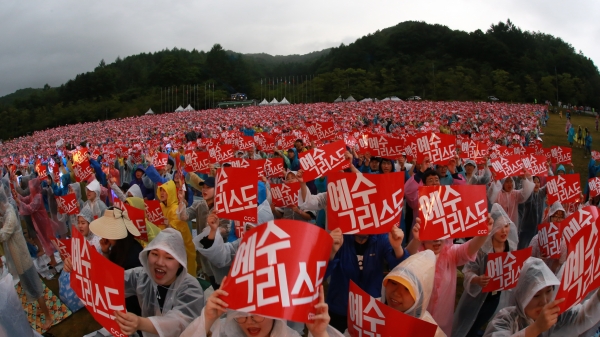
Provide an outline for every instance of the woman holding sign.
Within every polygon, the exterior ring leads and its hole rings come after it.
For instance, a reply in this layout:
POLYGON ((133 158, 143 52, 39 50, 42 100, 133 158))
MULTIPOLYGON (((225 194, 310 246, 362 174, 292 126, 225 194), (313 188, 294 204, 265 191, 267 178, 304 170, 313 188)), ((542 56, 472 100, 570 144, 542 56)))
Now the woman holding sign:
POLYGON ((496 311, 507 306, 510 292, 482 292, 483 288, 489 283, 490 277, 486 276, 487 253, 499 253, 517 250, 518 239, 516 228, 499 204, 494 204, 491 211, 491 215, 494 220, 494 225, 483 247, 479 250, 475 261, 467 263, 462 270, 464 277, 464 291, 455 311, 452 336, 469 337, 479 336, 479 329, 491 319, 496 311))
POLYGON ((560 282, 542 260, 531 257, 524 264, 514 293, 515 305, 502 309, 487 326, 484 337, 521 336, 525 337, 546 336, 578 336, 594 326, 600 321, 600 293, 597 289, 590 298, 560 314, 559 305, 564 302, 564 298, 552 300, 555 286, 560 286, 560 282))

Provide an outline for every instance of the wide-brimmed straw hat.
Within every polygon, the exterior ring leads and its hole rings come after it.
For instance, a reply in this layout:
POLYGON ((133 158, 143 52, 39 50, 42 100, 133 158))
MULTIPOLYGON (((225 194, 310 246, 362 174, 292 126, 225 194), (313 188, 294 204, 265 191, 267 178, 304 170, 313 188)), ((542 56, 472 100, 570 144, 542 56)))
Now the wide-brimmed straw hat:
POLYGON ((134 236, 140 236, 140 232, 129 218, 129 217, 126 211, 122 211, 117 208, 112 209, 107 209, 103 216, 91 222, 89 228, 94 234, 102 238, 116 240, 122 239, 127 237, 127 232, 131 233, 134 236))

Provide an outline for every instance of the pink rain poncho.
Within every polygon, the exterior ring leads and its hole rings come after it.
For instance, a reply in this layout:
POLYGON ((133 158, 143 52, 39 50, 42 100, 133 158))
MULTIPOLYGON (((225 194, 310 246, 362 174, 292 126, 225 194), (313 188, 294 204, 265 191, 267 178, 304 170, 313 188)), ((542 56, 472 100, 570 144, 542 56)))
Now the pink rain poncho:
POLYGON ((50 257, 55 252, 50 240, 54 238, 54 232, 60 228, 58 223, 55 222, 50 219, 45 209, 41 192, 41 184, 38 178, 28 181, 30 193, 29 196, 24 197, 19 195, 20 205, 20 210, 25 214, 31 214, 33 224, 46 255, 50 257))

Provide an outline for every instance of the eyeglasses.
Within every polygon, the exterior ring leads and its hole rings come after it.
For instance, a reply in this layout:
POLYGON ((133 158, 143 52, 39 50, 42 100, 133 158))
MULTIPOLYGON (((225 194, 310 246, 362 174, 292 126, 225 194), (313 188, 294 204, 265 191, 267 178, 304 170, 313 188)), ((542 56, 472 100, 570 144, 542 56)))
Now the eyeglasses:
POLYGON ((265 319, 265 317, 264 316, 260 316, 250 315, 251 316, 236 317, 235 320, 237 323, 242 324, 247 322, 248 318, 251 318, 252 321, 256 323, 260 323, 264 321, 265 319))

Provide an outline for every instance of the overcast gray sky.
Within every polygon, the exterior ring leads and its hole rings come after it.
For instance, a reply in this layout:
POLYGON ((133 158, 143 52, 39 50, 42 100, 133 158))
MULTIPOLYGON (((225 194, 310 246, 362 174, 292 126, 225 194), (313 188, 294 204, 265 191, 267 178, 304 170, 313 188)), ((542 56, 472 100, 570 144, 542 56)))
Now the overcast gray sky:
POLYGON ((442 24, 451 28, 470 32, 479 29, 484 31, 492 24, 509 19, 523 30, 544 32, 561 38, 599 64, 600 58, 600 21, 597 16, 600 11, 600 0, 423 0, 419 1, 387 0, 356 1, 348 0, 259 1, 247 0, 194 1, 180 0, 105 0, 101 1, 41 0, 0 0, 0 97, 24 87, 59 86, 79 73, 90 71, 103 59, 109 64, 117 58, 175 47, 208 51, 214 43, 220 43, 224 48, 243 53, 263 52, 275 55, 302 54, 351 42, 364 35, 410 20, 442 24))

